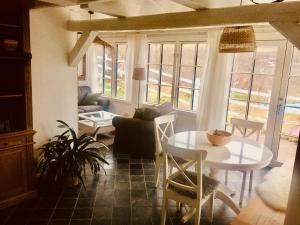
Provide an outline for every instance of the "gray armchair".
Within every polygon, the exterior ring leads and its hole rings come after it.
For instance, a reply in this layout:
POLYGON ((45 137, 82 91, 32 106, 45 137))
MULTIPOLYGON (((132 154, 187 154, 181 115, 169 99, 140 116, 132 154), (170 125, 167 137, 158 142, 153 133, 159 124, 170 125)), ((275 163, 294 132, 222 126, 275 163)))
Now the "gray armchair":
POLYGON ((95 103, 96 104, 86 104, 85 98, 86 99, 88 95, 92 94, 91 89, 89 86, 79 86, 78 89, 78 113, 92 112, 97 111, 108 111, 109 101, 107 98, 103 97, 99 97, 95 103))

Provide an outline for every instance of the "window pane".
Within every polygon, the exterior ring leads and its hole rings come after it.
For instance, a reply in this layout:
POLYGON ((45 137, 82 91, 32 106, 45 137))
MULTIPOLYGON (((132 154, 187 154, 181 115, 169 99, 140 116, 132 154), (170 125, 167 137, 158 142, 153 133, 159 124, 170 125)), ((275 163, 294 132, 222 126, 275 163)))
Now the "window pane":
POLYGON ((162 66, 162 75, 161 80, 162 78, 161 84, 164 85, 168 85, 172 86, 173 82, 173 66, 162 66))
POLYGON ((289 84, 288 88, 286 104, 296 107, 300 107, 300 77, 290 77, 289 80, 289 84))
POLYGON ((105 77, 105 86, 104 95, 109 96, 111 96, 111 81, 110 77, 106 76, 105 77))
POLYGON ((295 75, 300 76, 300 51, 294 47, 294 51, 293 56, 291 70, 291 75, 295 76, 297 76, 295 75))
POLYGON ((250 73, 252 72, 253 62, 253 53, 236 53, 234 59, 233 72, 238 73, 250 73))
POLYGON ((174 55, 175 45, 173 44, 163 44, 163 57, 162 62, 163 64, 172 65, 174 64, 174 55))
POLYGON ((187 67, 181 66, 180 71, 180 75, 179 86, 182 87, 192 88, 193 87, 194 71, 195 68, 193 67, 187 67))
POLYGON ((204 43, 200 43, 202 44, 198 44, 198 48, 197 63, 198 66, 202 66, 204 67, 206 62, 207 54, 207 47, 206 49, 207 45, 204 43))
POLYGON ((103 62, 103 52, 104 48, 103 46, 94 44, 93 46, 94 46, 96 53, 96 58, 98 63, 103 62))
POLYGON ((194 94, 193 105, 193 109, 195 112, 198 108, 199 96, 199 90, 194 90, 194 94))
POLYGON ((191 110, 192 91, 191 89, 181 88, 179 88, 178 99, 178 109, 187 110, 191 110))
POLYGON ((255 61, 255 67, 254 72, 258 74, 266 74, 273 75, 275 72, 276 61, 277 55, 277 47, 275 46, 266 46, 262 47, 258 47, 257 49, 255 61))
POLYGON ((161 44, 150 44, 149 51, 149 63, 154 64, 160 64, 161 62, 161 44))
POLYGON ((250 101, 254 102, 263 103, 270 103, 271 93, 272 89, 273 77, 271 76, 258 75, 254 75, 253 77, 251 94, 250 101))
POLYGON ((247 102, 245 101, 230 100, 229 103, 228 109, 227 122, 230 123, 230 119, 233 118, 238 118, 245 119, 246 117, 246 108, 247 102))
POLYGON ((247 101, 248 99, 248 91, 250 83, 250 75, 244 74, 233 74, 232 77, 230 93, 230 98, 236 100, 243 101, 247 101))
POLYGON ((248 120, 257 121, 265 123, 266 126, 267 121, 269 106, 269 104, 254 103, 250 103, 249 105, 248 120))
POLYGON ((118 63, 117 72, 117 77, 116 96, 119 97, 125 97, 125 80, 126 82, 125 75, 125 63, 118 63))
POLYGON ((159 82, 160 66, 158 65, 149 65, 148 78, 148 82, 158 84, 159 82))
POLYGON ((160 99, 160 104, 167 102, 171 102, 172 88, 171 86, 161 86, 160 99))
POLYGON ((194 66, 195 64, 196 45, 197 44, 182 44, 181 62, 181 65, 185 65, 194 66))
POLYGON ((194 88, 199 89, 200 87, 200 81, 202 77, 204 72, 203 67, 197 67, 196 70, 196 75, 194 88))
POLYGON ((126 57, 126 53, 127 45, 125 44, 118 44, 118 57, 117 55, 118 59, 117 58, 118 62, 123 61, 125 61, 126 57))
POLYGON ((150 84, 148 84, 147 89, 148 87, 147 96, 147 102, 151 104, 157 104, 158 102, 158 85, 150 84))

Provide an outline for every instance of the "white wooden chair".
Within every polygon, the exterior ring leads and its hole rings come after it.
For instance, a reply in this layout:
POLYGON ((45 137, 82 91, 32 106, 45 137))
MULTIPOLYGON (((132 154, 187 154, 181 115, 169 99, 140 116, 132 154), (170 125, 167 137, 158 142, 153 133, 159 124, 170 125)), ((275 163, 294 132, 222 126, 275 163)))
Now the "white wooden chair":
MULTIPOLYGON (((163 158, 162 145, 162 141, 167 141, 170 136, 174 134, 174 129, 175 115, 173 114, 169 114, 171 115, 166 115, 158 117, 154 119, 155 139, 156 143, 155 164, 156 168, 154 180, 155 184, 155 188, 156 187, 158 186, 160 170, 162 166, 163 158)), ((186 163, 187 161, 183 159, 179 158, 176 158, 177 162, 177 163, 182 164, 186 163)), ((170 164, 170 170, 172 170, 173 166, 174 165, 170 164)))
MULTIPOLYGON (((262 130, 264 126, 264 123, 252 121, 241 119, 235 118, 231 118, 232 132, 233 135, 237 129, 243 137, 247 138, 255 134, 256 136, 256 141, 259 142, 260 135, 262 130)), ((243 173, 243 177, 241 190, 240 199, 240 205, 242 205, 244 195, 246 179, 247 179, 247 171, 242 171, 243 173)), ((249 186, 249 192, 253 191, 252 190, 253 178, 253 170, 250 171, 249 186)), ((229 183, 228 182, 228 170, 226 170, 225 175, 225 184, 229 183)))
POLYGON ((188 213, 183 216, 181 220, 185 223, 195 215, 194 225, 200 225, 201 209, 203 204, 209 201, 208 210, 208 217, 212 222, 213 216, 213 205, 216 192, 217 193, 216 189, 218 185, 218 181, 215 180, 202 174, 202 161, 206 158, 207 152, 203 150, 191 151, 181 148, 175 147, 164 142, 163 143, 163 197, 162 210, 161 225, 165 225, 168 204, 168 200, 172 200, 187 205, 189 209, 188 213), (189 161, 183 167, 176 162, 175 157, 184 158, 189 161), (174 173, 169 173, 169 166, 171 162, 177 169, 174 173), (193 171, 187 170, 193 166, 194 166, 193 171))

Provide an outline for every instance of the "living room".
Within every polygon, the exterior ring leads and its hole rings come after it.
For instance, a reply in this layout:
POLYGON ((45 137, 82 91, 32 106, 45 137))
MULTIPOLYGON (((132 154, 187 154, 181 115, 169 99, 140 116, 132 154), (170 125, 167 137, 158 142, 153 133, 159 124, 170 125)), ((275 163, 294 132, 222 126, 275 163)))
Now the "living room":
MULTIPOLYGON (((142 2, 134 1, 85 1, 81 4, 71 0, 62 1, 48 0, 40 2, 30 10, 29 18, 31 54, 32 121, 34 133, 34 155, 37 160, 40 147, 49 142, 49 139, 62 132, 56 120, 62 120, 79 133, 87 131, 82 129, 83 113, 103 110, 119 117, 130 124, 139 110, 147 108, 157 112, 158 107, 167 107, 166 114, 175 115, 174 133, 216 130, 232 131, 231 118, 245 119, 263 124, 259 141, 252 137, 248 138, 271 153, 268 164, 254 171, 253 186, 252 191, 248 193, 248 183, 250 188, 250 177, 246 179, 246 186, 241 188, 243 175, 240 171, 230 171, 225 182, 225 168, 216 175, 221 183, 228 187, 230 200, 224 200, 228 205, 216 201, 215 215, 212 224, 258 224, 252 221, 237 221, 237 215, 245 216, 252 204, 257 204, 257 187, 265 180, 264 176, 273 168, 277 169, 288 165, 290 180, 296 155, 300 124, 299 91, 300 58, 299 41, 277 23, 269 25, 267 16, 257 20, 251 16, 255 10, 262 10, 266 5, 271 13, 279 12, 277 6, 286 7, 285 11, 273 20, 283 17, 288 26, 295 9, 300 7, 298 2, 269 3, 272 1, 260 1, 258 5, 250 1, 224 1, 220 2, 171 0, 142 2), (215 10, 233 7, 233 11, 241 9, 251 17, 244 21, 242 16, 231 19, 249 27, 255 35, 255 49, 247 52, 220 53, 220 43, 226 27, 240 24, 236 22, 199 22, 198 26, 183 22, 182 17, 174 24, 153 22, 145 25, 134 21, 135 17, 147 20, 147 16, 169 13, 183 13, 194 12, 195 5, 215 10), (86 106, 100 100, 104 108, 79 112, 78 99, 79 87, 88 86, 91 102, 80 104, 86 106), (111 24, 111 28, 107 28, 101 20, 111 24), (241 189, 247 189, 241 198, 241 189)), ((69 197, 64 195, 64 191, 54 197, 55 203, 44 193, 27 206, 13 206, 1 211, 2 224, 160 224, 163 189, 163 175, 161 169, 158 188, 153 187, 156 169, 155 159, 156 143, 152 148, 152 158, 149 162, 149 155, 129 156, 142 148, 146 149, 152 145, 131 147, 128 142, 140 143, 139 128, 127 128, 122 130, 124 138, 118 145, 123 147, 120 151, 112 148, 117 129, 112 118, 109 125, 110 142, 106 145, 111 148, 107 159, 110 165, 104 165, 107 175, 103 174, 105 170, 100 170, 100 178, 105 180, 105 185, 98 180, 96 187, 91 174, 86 177, 87 190, 81 187, 77 193, 69 197), (146 201, 154 192, 158 204, 150 204, 146 201), (112 188, 115 192, 105 199, 99 195, 112 188), (47 200, 51 207, 40 207, 41 200, 47 200), (19 215, 23 215, 24 221, 12 220, 19 215), (147 195, 135 196, 142 192, 141 182, 147 195), (61 207, 63 201, 70 202, 71 206, 61 207), (140 168, 143 172, 143 181, 131 179, 141 179, 140 168), (38 217, 36 211, 46 215, 38 217), (110 186, 113 180, 115 186, 110 186), (124 196, 118 197, 121 192, 124 196)), ((170 200, 166 224, 180 224, 189 218, 188 224, 192 224, 195 212, 189 212, 184 204, 179 215, 174 204, 170 200)), ((284 224, 285 211, 290 214, 290 221, 285 224, 296 224, 296 216, 285 205, 283 211, 271 210, 270 215, 276 217, 274 224, 284 224)), ((205 214, 201 219, 201 224, 210 224, 205 214)), ((97 128, 92 124, 89 128, 93 131, 97 128)), ((288 196, 279 200, 286 203, 288 196)), ((152 126, 156 114, 150 120, 152 126)), ((155 130, 151 129, 153 141, 155 130)), ((100 124, 99 133, 103 129, 100 124)), ((99 134, 99 141, 103 141, 99 134)), ((300 32, 295 28, 295 33, 300 32)), ((292 24, 288 30, 292 30, 292 24)))

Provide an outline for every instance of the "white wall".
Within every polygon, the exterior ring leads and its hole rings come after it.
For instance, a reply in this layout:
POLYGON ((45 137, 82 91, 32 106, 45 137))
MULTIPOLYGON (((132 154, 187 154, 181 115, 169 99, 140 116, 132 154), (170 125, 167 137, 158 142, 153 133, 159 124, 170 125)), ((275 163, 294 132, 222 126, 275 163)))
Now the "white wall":
POLYGON ((32 57, 32 84, 33 106, 33 127, 37 132, 34 139, 37 147, 44 143, 49 138, 62 131, 57 126, 56 120, 60 119, 65 121, 77 131, 77 83, 76 68, 68 67, 67 57, 68 53, 71 49, 74 43, 72 39, 72 33, 66 31, 66 23, 69 17, 69 12, 64 8, 45 8, 31 10, 30 15, 31 43, 32 57))

